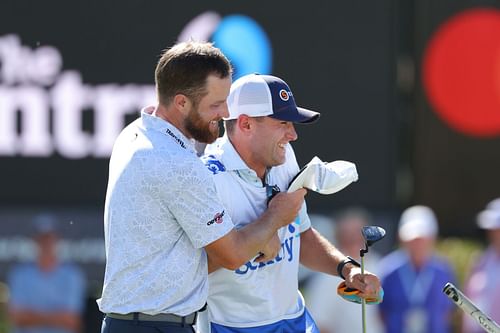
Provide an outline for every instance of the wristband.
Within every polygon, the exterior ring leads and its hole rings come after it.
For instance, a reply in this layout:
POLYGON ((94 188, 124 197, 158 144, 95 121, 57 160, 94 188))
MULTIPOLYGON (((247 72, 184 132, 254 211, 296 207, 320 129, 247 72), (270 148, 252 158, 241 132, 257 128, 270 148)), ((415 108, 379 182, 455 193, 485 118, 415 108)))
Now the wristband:
POLYGON ((358 262, 351 257, 347 255, 346 259, 345 259, 338 264, 337 269, 338 276, 345 280, 345 278, 342 273, 342 271, 345 265, 349 263, 353 264, 354 266, 359 267, 361 266, 358 262))

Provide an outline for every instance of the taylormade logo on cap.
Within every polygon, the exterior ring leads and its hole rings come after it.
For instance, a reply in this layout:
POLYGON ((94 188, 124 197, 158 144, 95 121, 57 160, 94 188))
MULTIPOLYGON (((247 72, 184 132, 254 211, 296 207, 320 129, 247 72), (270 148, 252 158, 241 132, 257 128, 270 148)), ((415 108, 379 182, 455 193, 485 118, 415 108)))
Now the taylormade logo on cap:
POLYGON ((320 114, 314 111, 302 108, 297 106, 290 88, 283 80, 277 77, 269 75, 249 74, 238 79, 232 84, 230 94, 228 98, 229 117, 224 120, 236 119, 243 114, 253 117, 257 117, 268 116, 276 119, 298 123, 309 123, 313 122, 319 118, 320 114))

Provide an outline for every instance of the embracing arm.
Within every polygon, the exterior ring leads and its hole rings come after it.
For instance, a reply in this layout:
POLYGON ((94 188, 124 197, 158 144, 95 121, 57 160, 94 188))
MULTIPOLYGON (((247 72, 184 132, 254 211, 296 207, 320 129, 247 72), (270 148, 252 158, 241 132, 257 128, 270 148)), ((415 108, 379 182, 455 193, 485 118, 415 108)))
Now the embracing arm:
POLYGON ((240 229, 234 229, 221 238, 211 243, 205 247, 209 260, 209 273, 220 267, 235 270, 244 264, 266 246, 276 233, 278 229, 292 222, 295 218, 302 205, 306 191, 304 188, 291 193, 280 193, 273 198, 270 203, 268 208, 257 220, 250 223, 240 229))

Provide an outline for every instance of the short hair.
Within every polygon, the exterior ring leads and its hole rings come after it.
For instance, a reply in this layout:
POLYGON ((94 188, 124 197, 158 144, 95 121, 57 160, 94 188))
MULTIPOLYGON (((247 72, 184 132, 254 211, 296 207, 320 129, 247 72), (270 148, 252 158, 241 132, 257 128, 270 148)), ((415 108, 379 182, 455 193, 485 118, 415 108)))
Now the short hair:
POLYGON ((228 135, 228 136, 232 136, 233 132, 234 134, 234 129, 236 125, 237 121, 237 119, 231 119, 229 120, 225 120, 224 123, 225 130, 228 135))
POLYGON ((213 74, 221 78, 226 78, 232 74, 232 68, 229 61, 222 52, 211 43, 189 41, 177 44, 164 52, 161 57, 157 65, 155 72, 155 80, 157 93, 160 105, 168 105, 176 94, 184 94, 196 104, 206 93, 206 80, 209 75, 213 74))

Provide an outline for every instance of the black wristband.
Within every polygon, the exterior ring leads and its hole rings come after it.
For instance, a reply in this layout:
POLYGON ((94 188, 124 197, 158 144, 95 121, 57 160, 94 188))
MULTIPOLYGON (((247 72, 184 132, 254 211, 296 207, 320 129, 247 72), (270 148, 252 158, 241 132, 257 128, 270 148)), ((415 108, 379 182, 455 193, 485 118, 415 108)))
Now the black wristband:
POLYGON ((342 273, 342 271, 345 265, 349 263, 353 264, 354 266, 359 267, 361 266, 358 262, 351 257, 347 255, 346 259, 345 259, 338 264, 337 269, 338 276, 345 280, 345 278, 342 273))

